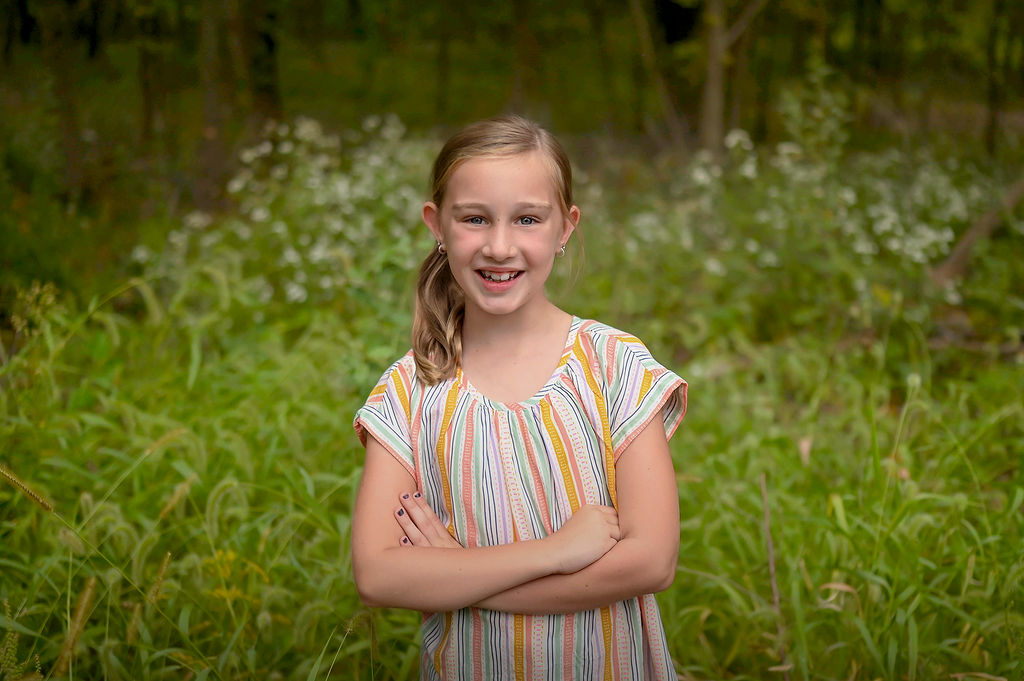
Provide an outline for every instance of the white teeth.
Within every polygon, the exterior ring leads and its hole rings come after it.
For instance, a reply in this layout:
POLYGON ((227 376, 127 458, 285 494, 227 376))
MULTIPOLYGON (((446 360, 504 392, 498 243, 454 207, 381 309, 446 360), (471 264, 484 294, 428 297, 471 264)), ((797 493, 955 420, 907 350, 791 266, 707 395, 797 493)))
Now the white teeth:
POLYGON ((517 276, 518 272, 494 273, 486 271, 482 271, 484 278, 493 281, 502 282, 507 281, 517 276))

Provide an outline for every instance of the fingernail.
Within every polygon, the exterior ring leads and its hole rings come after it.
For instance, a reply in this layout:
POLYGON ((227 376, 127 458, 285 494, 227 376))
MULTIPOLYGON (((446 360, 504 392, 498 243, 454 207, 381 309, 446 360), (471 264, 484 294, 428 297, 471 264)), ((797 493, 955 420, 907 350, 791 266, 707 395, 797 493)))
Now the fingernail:
POLYGON ((409 543, 409 539, 407 537, 403 537, 401 541, 403 544, 407 544, 409 543))
POLYGON ((399 509, 397 515, 402 516, 404 515, 404 509, 399 509))
POLYGON ((422 495, 418 492, 413 495, 417 498, 420 498, 421 496, 422 495))
POLYGON ((409 499, 410 497, 411 496, 407 493, 405 494, 403 494, 402 497, 404 499, 409 499))

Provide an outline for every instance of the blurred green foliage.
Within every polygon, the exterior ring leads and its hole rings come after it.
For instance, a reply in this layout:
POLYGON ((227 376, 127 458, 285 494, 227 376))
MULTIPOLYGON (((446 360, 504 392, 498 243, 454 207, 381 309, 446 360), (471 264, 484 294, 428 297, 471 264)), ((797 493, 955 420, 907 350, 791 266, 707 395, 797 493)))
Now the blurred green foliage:
MULTIPOLYGON (((1024 356, 1021 351, 1024 232, 1018 211, 982 250, 964 281, 936 291, 927 269, 947 254, 955 234, 998 198, 1005 171, 933 153, 850 152, 844 100, 823 75, 783 96, 791 140, 757 147, 742 130, 729 133, 727 159, 631 156, 600 137, 572 142, 605 161, 581 170, 582 240, 551 281, 551 293, 564 308, 633 331, 691 383, 691 411, 671 446, 680 485, 682 541, 677 582, 659 598, 679 677, 757 679, 773 668, 802 679, 932 679, 961 673, 1016 679, 1023 673, 1024 477, 1024 356), (766 511, 775 548, 773 567, 764 548, 766 511), (781 595, 778 611, 772 600, 771 568, 781 595)), ((384 367, 408 348, 412 269, 432 245, 416 216, 437 139, 407 132, 395 117, 370 117, 357 129, 335 135, 308 117, 269 127, 240 151, 236 173, 225 186, 237 207, 218 216, 191 212, 168 232, 153 229, 126 260, 120 284, 86 303, 48 286, 22 287, 15 297, 0 370, 0 464, 56 509, 48 514, 15 485, 0 484, 0 596, 9 603, 0 678, 14 678, 36 664, 49 674, 65 659, 80 678, 408 679, 418 666, 416 614, 362 608, 351 580, 348 547, 351 507, 363 458, 350 421, 384 367)))

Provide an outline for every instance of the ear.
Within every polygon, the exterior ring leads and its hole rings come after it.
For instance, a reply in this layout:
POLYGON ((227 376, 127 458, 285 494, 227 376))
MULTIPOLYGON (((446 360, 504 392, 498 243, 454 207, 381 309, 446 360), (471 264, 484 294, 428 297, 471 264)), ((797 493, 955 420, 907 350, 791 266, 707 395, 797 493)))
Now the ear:
POLYGON ((426 224, 437 242, 444 243, 443 234, 440 225, 440 210, 434 202, 430 201, 424 203, 421 214, 423 222, 426 224))
POLYGON ((561 244, 566 244, 578 225, 581 217, 580 209, 575 204, 570 208, 563 221, 563 227, 559 242, 561 244))

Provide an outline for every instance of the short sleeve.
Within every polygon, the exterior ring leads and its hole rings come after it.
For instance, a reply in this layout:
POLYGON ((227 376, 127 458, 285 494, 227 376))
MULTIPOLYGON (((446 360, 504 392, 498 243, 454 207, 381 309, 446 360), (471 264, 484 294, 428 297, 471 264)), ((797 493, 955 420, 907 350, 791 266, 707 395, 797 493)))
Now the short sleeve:
POLYGON ((401 463, 415 476, 415 467, 411 439, 411 395, 414 382, 414 371, 410 354, 389 367, 370 393, 365 403, 356 413, 353 425, 360 442, 365 446, 369 435, 377 440, 401 463))
POLYGON ((656 415, 661 415, 667 438, 671 438, 685 415, 687 402, 687 382, 656 361, 640 340, 630 336, 622 336, 615 339, 610 353, 613 364, 610 373, 608 404, 610 427, 615 460, 656 415))

